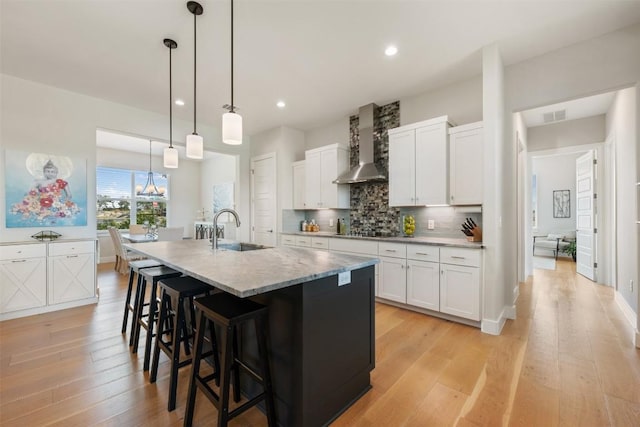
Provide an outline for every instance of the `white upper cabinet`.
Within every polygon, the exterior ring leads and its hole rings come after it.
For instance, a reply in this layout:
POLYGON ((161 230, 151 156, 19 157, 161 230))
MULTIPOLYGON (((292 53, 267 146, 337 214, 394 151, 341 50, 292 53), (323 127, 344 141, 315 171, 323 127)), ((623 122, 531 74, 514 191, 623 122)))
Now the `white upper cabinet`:
POLYGON ((293 184, 292 182, 293 189, 293 209, 306 209, 305 190, 306 183, 305 178, 305 161, 293 162, 293 184))
POLYGON ((447 146, 448 116, 440 117, 389 130, 389 206, 442 205, 448 204, 449 199, 448 195, 449 163, 447 146))
POLYGON ((305 154, 305 189, 306 209, 338 208, 347 209, 350 207, 350 199, 349 186, 343 185, 333 184, 333 181, 341 174, 347 171, 349 167, 349 153, 346 147, 337 144, 333 144, 304 152, 305 154))
POLYGON ((478 122, 455 127, 449 129, 450 167, 450 188, 449 205, 481 205, 483 201, 483 176, 484 170, 483 165, 484 161, 483 140, 483 122, 478 122))

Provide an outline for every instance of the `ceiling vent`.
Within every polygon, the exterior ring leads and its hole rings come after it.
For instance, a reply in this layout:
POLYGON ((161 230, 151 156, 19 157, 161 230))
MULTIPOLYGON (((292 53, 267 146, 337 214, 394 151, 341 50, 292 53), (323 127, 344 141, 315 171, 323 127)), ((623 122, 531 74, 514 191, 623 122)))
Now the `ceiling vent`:
POLYGON ((566 111, 564 108, 563 110, 559 110, 554 112, 543 113, 543 122, 546 124, 564 120, 566 119, 566 111))

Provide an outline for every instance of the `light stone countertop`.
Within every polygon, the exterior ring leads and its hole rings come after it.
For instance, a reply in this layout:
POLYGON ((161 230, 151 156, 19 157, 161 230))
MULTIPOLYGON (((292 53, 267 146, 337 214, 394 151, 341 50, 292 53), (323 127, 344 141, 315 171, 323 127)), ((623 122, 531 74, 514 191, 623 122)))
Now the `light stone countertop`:
POLYGON ((414 244, 424 244, 441 246, 465 248, 478 249, 483 249, 484 247, 482 242, 470 242, 463 238, 424 237, 372 237, 360 236, 338 235, 334 232, 300 232, 282 232, 279 234, 288 235, 292 235, 310 237, 322 237, 347 239, 368 240, 383 242, 390 242, 414 244))
POLYGON ((159 261, 168 266, 239 297, 247 297, 299 284, 376 264, 379 259, 371 257, 332 254, 326 251, 294 247, 279 247, 241 252, 226 250, 213 250, 208 240, 163 241, 149 243, 123 244, 124 247, 159 261))

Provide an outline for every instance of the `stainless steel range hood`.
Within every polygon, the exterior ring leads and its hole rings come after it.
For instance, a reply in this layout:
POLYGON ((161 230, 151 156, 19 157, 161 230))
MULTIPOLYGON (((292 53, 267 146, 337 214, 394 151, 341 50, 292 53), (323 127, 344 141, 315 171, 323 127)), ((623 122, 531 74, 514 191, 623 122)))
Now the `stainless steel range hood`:
POLYGON ((368 182, 379 182, 387 180, 387 176, 374 162, 374 137, 373 139, 374 124, 378 106, 372 103, 359 108, 359 164, 347 172, 339 176, 333 183, 338 184, 346 184, 368 182))

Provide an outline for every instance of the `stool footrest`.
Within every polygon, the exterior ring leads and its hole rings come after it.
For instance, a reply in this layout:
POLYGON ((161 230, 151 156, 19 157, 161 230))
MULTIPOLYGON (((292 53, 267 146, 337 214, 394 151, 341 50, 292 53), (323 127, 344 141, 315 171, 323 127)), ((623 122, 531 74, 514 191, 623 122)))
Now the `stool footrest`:
POLYGON ((257 381, 263 384, 263 380, 262 376, 255 372, 255 371, 240 360, 236 359, 233 361, 247 373, 257 381))
POLYGON ((265 399, 265 393, 263 392, 258 395, 252 399, 231 411, 229 412, 228 419, 230 420, 241 414, 256 405, 261 401, 265 399))

